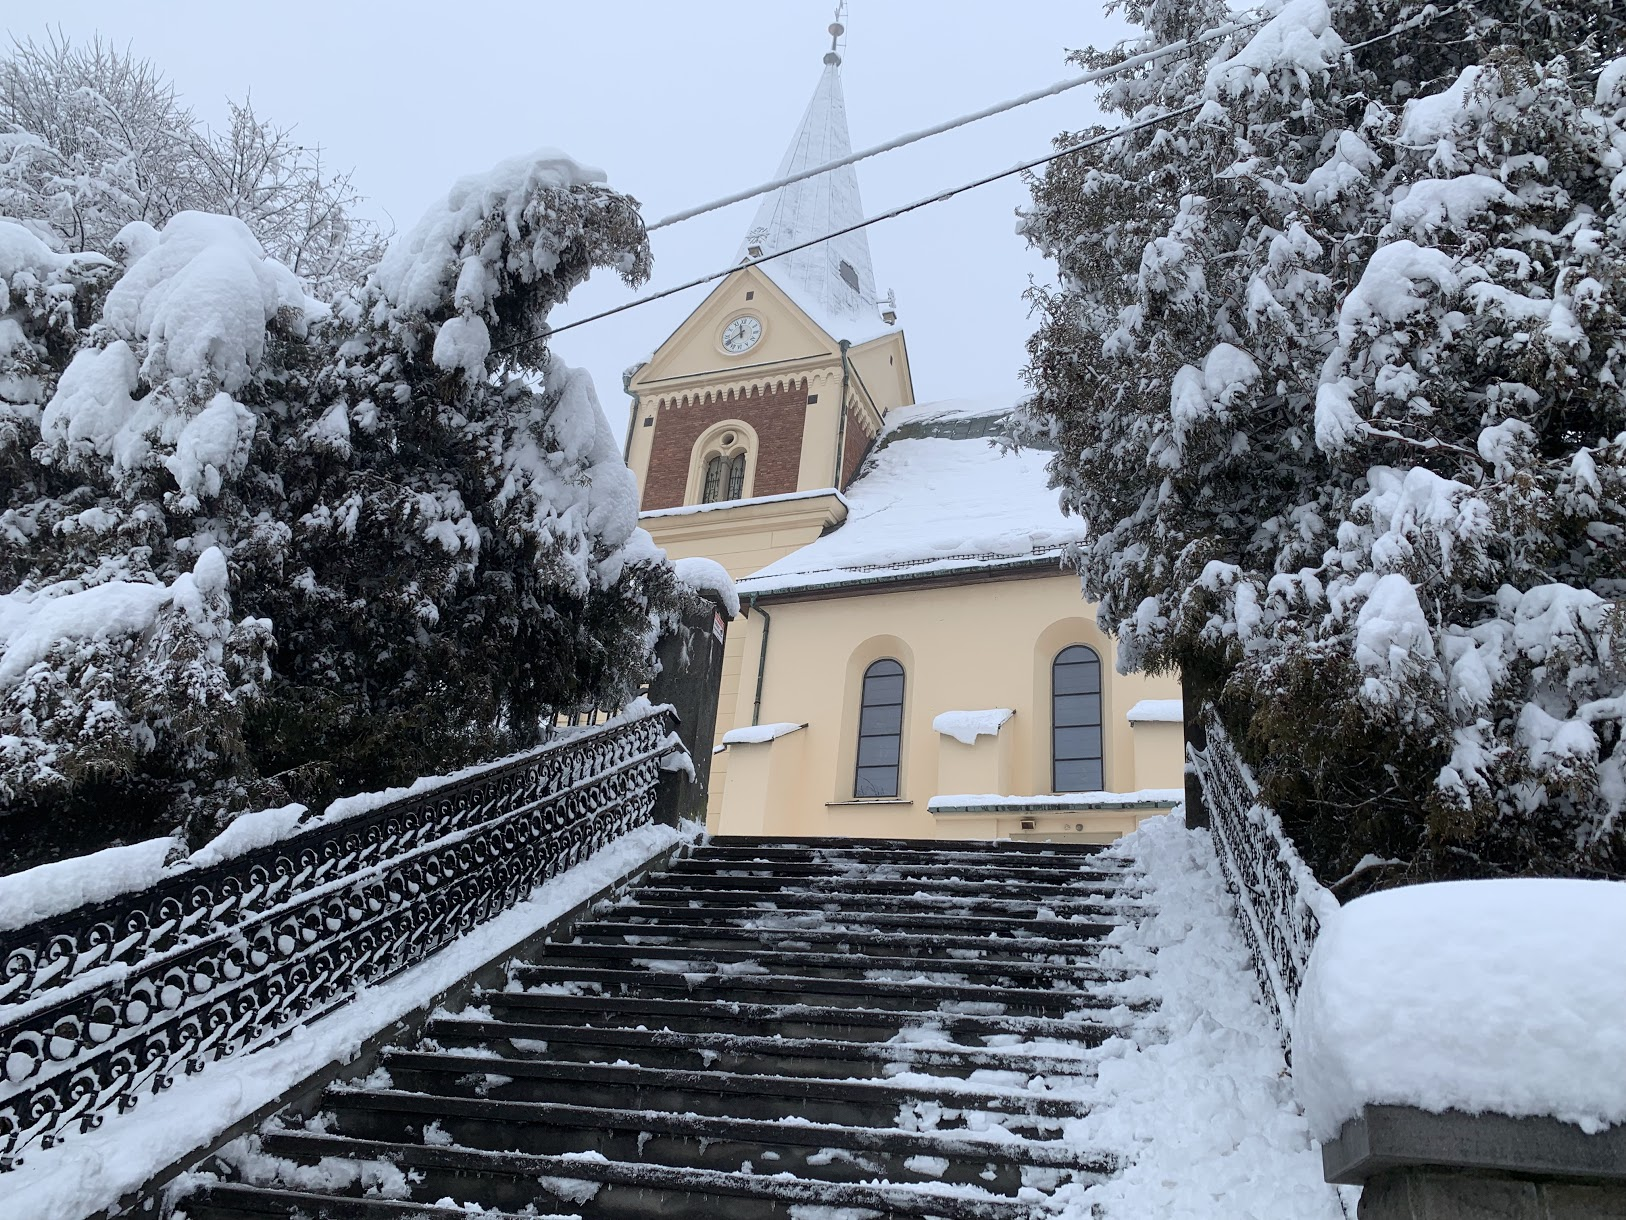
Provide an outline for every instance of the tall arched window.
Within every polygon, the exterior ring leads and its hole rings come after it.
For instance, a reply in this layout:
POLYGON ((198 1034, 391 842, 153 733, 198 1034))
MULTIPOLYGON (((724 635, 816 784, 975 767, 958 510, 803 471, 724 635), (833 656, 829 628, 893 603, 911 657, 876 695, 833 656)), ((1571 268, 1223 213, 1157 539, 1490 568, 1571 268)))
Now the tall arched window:
POLYGON ((862 685, 857 757, 854 787, 855 799, 898 797, 904 692, 904 669, 897 660, 883 659, 872 663, 865 671, 862 685))
POLYGON ((733 457, 729 464, 727 486, 727 499, 735 500, 742 499, 746 469, 746 454, 742 452, 733 457))
POLYGON ((1087 646, 1075 645, 1062 649, 1053 662, 1052 727, 1052 792, 1100 791, 1104 785, 1102 735, 1101 664, 1097 653, 1087 646))

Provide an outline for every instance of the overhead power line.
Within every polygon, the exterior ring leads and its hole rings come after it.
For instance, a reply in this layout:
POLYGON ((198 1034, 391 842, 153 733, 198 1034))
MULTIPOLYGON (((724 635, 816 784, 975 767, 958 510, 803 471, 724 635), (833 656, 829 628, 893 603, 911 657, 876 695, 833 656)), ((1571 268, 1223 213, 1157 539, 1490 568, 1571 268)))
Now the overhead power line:
MULTIPOLYGON (((1121 126, 1048 154, 876 214, 848 226, 780 250, 747 259, 733 265, 601 311, 492 349, 493 353, 509 351, 630 310, 724 278, 746 267, 757 266, 950 198, 985 185, 1019 174, 1064 157, 1201 111, 1208 103, 1204 101, 1167 111, 1143 122, 1121 126)), ((1359 50, 1396 37, 1467 6, 1468 0, 1462 0, 1440 9, 1431 5, 1386 32, 1345 47, 1345 51, 1359 50)), ((804 176, 826 171, 822 166, 804 176)))
POLYGON ((493 353, 511 350, 682 292, 720 280, 744 268, 760 265, 947 199, 996 181, 1022 173, 1057 159, 1197 112, 1207 103, 1196 103, 1157 115, 1139 123, 1120 127, 1046 155, 875 214, 851 225, 776 251, 742 261, 725 268, 546 330, 511 343, 491 348, 493 353))
POLYGON ((889 140, 791 175, 769 181, 754 187, 668 215, 646 226, 646 231, 652 232, 685 221, 858 162, 1082 86, 1099 82, 1158 60, 1263 24, 1268 15, 1250 20, 1230 23, 1205 32, 1193 38, 1169 44, 1127 58, 1111 66, 1059 81, 1048 86, 990 106, 889 140))

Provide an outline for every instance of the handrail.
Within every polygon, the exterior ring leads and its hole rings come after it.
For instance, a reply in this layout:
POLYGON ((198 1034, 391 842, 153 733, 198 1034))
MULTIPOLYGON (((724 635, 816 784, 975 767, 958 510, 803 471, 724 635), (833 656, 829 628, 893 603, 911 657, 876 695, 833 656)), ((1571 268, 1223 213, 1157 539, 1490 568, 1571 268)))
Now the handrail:
POLYGON ((1204 749, 1189 748, 1189 757, 1199 776, 1210 815, 1215 848, 1225 880, 1234 898, 1238 916, 1264 1000, 1271 1009, 1290 1055, 1296 1002, 1310 953, 1323 922, 1339 907, 1336 897, 1317 881, 1287 835, 1276 812, 1260 802, 1258 786, 1221 723, 1211 703, 1202 709, 1208 741, 1204 749))
POLYGON ((536 886, 652 817, 661 760, 678 748, 669 707, 647 707, 467 776, 336 822, 322 823, 218 865, 181 872, 144 889, 0 934, 6 958, 0 982, 0 1169, 10 1168, 32 1142, 48 1148, 72 1128, 92 1129, 108 1110, 128 1111, 143 1092, 168 1088, 176 1071, 198 1072, 209 1062, 258 1044, 297 1019, 307 1020, 348 999, 358 986, 388 978, 525 898, 536 886))

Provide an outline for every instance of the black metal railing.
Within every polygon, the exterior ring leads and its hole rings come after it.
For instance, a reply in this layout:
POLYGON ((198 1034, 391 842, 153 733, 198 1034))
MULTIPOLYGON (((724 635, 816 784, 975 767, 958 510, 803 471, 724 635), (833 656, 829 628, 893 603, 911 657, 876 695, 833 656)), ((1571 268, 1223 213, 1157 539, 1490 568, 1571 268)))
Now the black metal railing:
POLYGON ((1206 746, 1190 752, 1208 808, 1215 846, 1225 880, 1235 899, 1238 917, 1265 1000, 1275 1016, 1286 1047, 1291 1052, 1294 1010, 1310 954, 1324 919, 1338 907, 1337 899, 1318 881, 1298 853, 1274 811, 1259 801, 1258 787, 1211 704, 1204 709, 1206 746))
POLYGON ((0 1168, 9 1168, 23 1149, 97 1126, 108 1111, 128 1110, 143 1093, 166 1089, 177 1073, 191 1073, 345 1001, 359 985, 378 981, 408 967, 526 897, 534 887, 651 818, 662 759, 679 749, 671 709, 646 707, 613 724, 578 731, 512 760, 334 823, 317 822, 283 840, 211 867, 180 871, 149 888, 0 934, 5 954, 0 999, 0 1168))

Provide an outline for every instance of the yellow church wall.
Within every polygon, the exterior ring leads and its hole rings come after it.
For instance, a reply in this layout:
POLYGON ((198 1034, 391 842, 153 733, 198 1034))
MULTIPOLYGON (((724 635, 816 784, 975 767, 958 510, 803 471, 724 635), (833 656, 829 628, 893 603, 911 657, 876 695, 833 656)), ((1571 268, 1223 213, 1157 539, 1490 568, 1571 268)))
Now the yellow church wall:
MULTIPOLYGON (((1059 571, 1021 579, 967 579, 951 586, 919 587, 763 603, 771 619, 760 723, 806 723, 806 728, 770 742, 730 745, 722 755, 729 773, 715 827, 718 832, 928 838, 1052 832, 1111 838, 1154 810, 1052 810, 983 816, 931 814, 930 798, 967 792, 1019 797, 1049 792, 1050 666, 1061 647, 1086 643, 1102 657, 1104 785, 1109 792, 1179 788, 1183 781, 1179 749, 1153 724, 1132 730, 1124 714, 1141 699, 1179 699, 1176 678, 1114 673, 1112 642, 1096 630, 1093 609, 1080 600, 1076 577, 1059 571), (900 793, 896 800, 853 800, 852 788, 862 674, 869 664, 884 657, 896 658, 906 669, 900 793), (943 711, 1013 708, 999 734, 966 747, 933 731, 932 719, 943 711)), ((755 612, 732 626, 742 652, 732 723, 750 725, 765 616, 755 612)))
MULTIPOLYGON (((845 520, 847 510, 841 498, 834 493, 760 502, 745 501, 698 511, 645 513, 639 522, 672 560, 704 556, 720 563, 733 579, 743 577, 810 543, 832 525, 845 520)), ((726 637, 714 741, 734 726, 740 696, 744 651, 743 619, 733 622, 726 637)), ((716 825, 731 763, 727 750, 713 756, 707 824, 716 825)), ((746 696, 747 724, 753 688, 746 696)), ((754 668, 749 679, 755 684, 754 668)))
POLYGON ((913 404, 914 398, 902 331, 885 335, 868 343, 852 347, 848 355, 850 364, 861 380, 861 390, 867 390, 875 408, 883 414, 899 406, 913 404))

